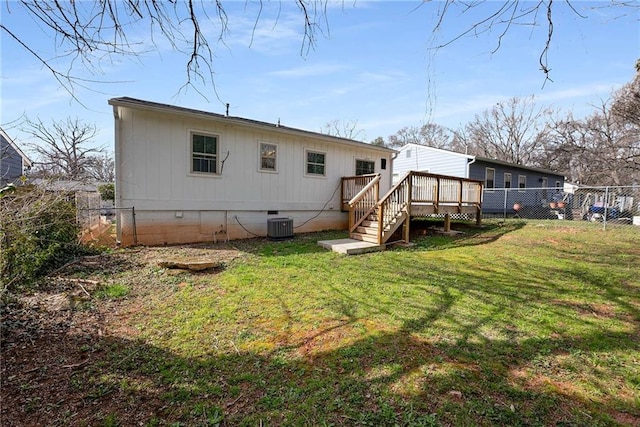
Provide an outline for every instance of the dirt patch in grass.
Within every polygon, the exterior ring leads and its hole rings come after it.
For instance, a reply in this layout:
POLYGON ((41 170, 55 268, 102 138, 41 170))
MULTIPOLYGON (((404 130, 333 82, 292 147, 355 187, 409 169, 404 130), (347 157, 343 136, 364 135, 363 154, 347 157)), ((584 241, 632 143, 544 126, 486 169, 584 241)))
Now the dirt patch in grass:
MULTIPOLYGON (((144 391, 144 399, 134 398, 105 380, 104 385, 86 382, 127 362, 126 355, 114 359, 113 349, 135 353, 138 331, 131 320, 147 305, 146 296, 158 288, 152 277, 167 275, 167 271, 158 268, 158 262, 169 257, 184 259, 197 257, 219 260, 224 266, 243 256, 243 253, 229 246, 210 245, 134 249, 82 258, 56 271, 31 292, 18 296, 0 308, 0 319, 2 327, 2 354, 0 365, 2 400, 2 426, 79 425, 106 425, 116 413, 119 425, 144 425, 159 414, 164 414, 163 419, 170 419, 169 409, 161 396, 171 392, 171 387, 155 383, 144 391), (100 291, 115 283, 131 290, 131 294, 124 298, 111 298, 100 291)), ((191 273, 198 276, 218 274, 214 271, 191 273)))

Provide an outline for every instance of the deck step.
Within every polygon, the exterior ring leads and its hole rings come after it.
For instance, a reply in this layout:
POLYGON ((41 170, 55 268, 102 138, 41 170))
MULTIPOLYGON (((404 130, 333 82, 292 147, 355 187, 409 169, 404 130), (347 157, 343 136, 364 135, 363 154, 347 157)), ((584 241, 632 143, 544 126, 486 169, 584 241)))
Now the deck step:
POLYGON ((362 234, 373 235, 377 235, 378 233, 378 228, 376 227, 370 227, 358 226, 355 231, 357 233, 362 234))
POLYGON ((375 235, 356 233, 351 233, 351 238, 355 240, 358 240, 373 243, 377 243, 377 234, 375 235))

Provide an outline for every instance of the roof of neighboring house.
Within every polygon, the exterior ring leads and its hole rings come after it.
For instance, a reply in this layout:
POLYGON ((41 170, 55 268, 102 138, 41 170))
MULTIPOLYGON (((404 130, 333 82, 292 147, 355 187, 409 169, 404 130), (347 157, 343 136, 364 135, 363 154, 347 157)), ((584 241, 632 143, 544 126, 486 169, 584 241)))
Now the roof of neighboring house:
POLYGON ((476 156, 475 158, 477 161, 481 161, 489 163, 497 164, 510 167, 532 171, 551 175, 561 176, 565 177, 563 173, 541 168, 533 167, 526 166, 504 161, 488 158, 476 156))
POLYGON ((471 160, 474 156, 453 151, 445 149, 438 148, 412 143, 408 143, 401 147, 400 151, 401 151, 408 147, 409 148, 428 149, 426 150, 434 151, 457 156, 464 157, 471 160))
POLYGON ((499 160, 483 157, 460 153, 454 151, 443 149, 412 143, 408 143, 401 148, 401 152, 406 147, 415 147, 419 149, 426 149, 431 151, 435 151, 457 156, 464 157, 470 160, 480 161, 490 163, 521 169, 547 174, 561 176, 565 174, 541 168, 527 166, 499 160))
POLYGON ((60 180, 36 178, 29 182, 32 184, 38 186, 50 191, 80 192, 97 192, 100 185, 107 184, 103 182, 88 182, 68 180, 60 180))
POLYGON ((18 146, 6 133, 1 127, 0 130, 0 134, 4 140, 6 140, 11 147, 21 156, 24 162, 28 167, 32 167, 32 163, 31 161, 26 155, 18 146))
POLYGON ((336 143, 363 147, 389 153, 397 152, 395 150, 350 139, 299 129, 281 125, 280 123, 276 124, 238 117, 219 114, 193 109, 171 105, 136 99, 128 97, 119 97, 108 100, 109 105, 140 109, 150 111, 170 113, 202 119, 213 119, 232 124, 236 124, 260 129, 280 132, 305 137, 321 138, 336 143))

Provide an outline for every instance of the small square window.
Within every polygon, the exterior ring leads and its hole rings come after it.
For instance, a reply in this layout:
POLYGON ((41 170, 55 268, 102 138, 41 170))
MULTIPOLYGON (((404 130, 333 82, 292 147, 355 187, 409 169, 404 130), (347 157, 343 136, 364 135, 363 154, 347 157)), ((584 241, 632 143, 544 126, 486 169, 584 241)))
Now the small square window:
POLYGON ((259 143, 260 157, 260 171, 271 171, 275 173, 277 165, 277 145, 269 143, 259 143))
POLYGON ((326 153, 311 151, 306 151, 306 173, 310 175, 318 175, 323 176, 325 175, 326 157, 326 153))

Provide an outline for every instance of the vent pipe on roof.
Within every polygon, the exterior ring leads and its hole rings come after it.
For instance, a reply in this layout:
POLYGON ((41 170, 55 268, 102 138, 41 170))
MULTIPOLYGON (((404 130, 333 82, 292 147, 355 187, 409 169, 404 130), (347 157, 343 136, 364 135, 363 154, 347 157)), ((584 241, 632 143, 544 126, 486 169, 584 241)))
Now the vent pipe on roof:
POLYGON ((226 117, 229 117, 229 108, 230 104, 228 103, 226 103, 226 117))

